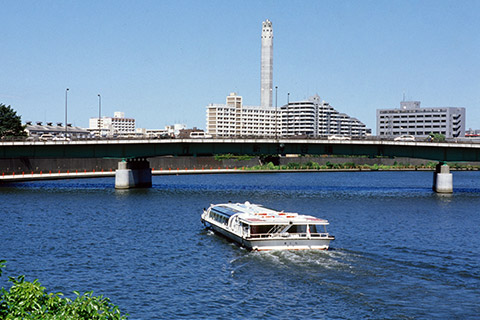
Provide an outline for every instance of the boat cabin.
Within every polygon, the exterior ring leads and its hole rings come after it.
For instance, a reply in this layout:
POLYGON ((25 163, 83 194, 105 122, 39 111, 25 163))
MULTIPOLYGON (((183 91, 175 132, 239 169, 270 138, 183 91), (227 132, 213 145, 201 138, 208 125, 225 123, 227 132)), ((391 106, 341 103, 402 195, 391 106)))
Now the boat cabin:
POLYGON ((301 237, 309 236, 312 237, 329 237, 326 228, 328 221, 309 216, 300 216, 295 213, 288 213, 275 211, 275 210, 262 207, 264 212, 248 212, 229 206, 223 206, 219 205, 211 208, 210 213, 210 218, 222 224, 226 227, 231 226, 233 222, 231 219, 232 217, 237 218, 240 225, 240 229, 245 230, 246 236, 253 238, 260 238, 269 237, 273 235, 290 236, 297 235, 301 237))

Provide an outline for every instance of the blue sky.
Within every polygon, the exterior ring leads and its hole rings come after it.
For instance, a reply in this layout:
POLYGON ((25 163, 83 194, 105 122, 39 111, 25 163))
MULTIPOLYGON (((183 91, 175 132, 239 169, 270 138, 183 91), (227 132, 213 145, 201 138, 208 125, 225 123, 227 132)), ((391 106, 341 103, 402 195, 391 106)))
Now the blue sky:
POLYGON ((205 106, 210 103, 223 103, 230 92, 239 92, 247 105, 260 105, 260 38, 262 21, 268 18, 274 23, 274 85, 278 86, 278 106, 286 103, 288 91, 291 101, 304 99, 317 93, 339 111, 356 117, 375 130, 376 109, 398 107, 404 93, 408 99, 421 101, 424 107, 454 106, 467 108, 467 127, 480 128, 480 1, 386 1, 171 1, 47 1, 0 0, 2 23, 0 30, 0 102, 11 106, 22 116, 22 120, 64 122, 65 88, 69 87, 68 100, 68 122, 88 127, 88 118, 98 116, 98 93, 102 94, 102 115, 113 116, 113 111, 124 111, 126 116, 136 118, 137 127, 162 128, 168 124, 179 123, 205 128, 205 106))

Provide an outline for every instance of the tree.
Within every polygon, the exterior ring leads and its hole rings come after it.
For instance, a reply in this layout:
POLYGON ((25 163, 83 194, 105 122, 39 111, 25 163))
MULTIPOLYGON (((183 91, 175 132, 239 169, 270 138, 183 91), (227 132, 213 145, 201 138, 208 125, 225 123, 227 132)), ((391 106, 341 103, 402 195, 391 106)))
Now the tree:
POLYGON ((434 133, 432 131, 429 135, 429 137, 427 138, 429 141, 438 142, 444 142, 445 140, 445 135, 438 133, 434 133))
MULTIPOLYGON (((50 320, 59 319, 82 320, 92 319, 117 320, 126 319, 127 315, 121 315, 118 307, 112 304, 109 299, 102 296, 93 296, 93 292, 87 292, 82 295, 74 291, 76 298, 72 300, 68 298, 64 298, 62 293, 46 293, 44 288, 36 279, 32 282, 25 281, 24 276, 20 276, 16 278, 10 276, 9 280, 12 284, 10 291, 0 287, 0 319, 21 319, 50 320)), ((0 277, 5 264, 6 260, 0 260, 0 277)))
POLYGON ((11 108, 11 106, 7 106, 3 104, 0 104, 0 138, 11 137, 23 137, 27 135, 25 131, 25 127, 21 123, 21 117, 16 114, 16 111, 11 108))

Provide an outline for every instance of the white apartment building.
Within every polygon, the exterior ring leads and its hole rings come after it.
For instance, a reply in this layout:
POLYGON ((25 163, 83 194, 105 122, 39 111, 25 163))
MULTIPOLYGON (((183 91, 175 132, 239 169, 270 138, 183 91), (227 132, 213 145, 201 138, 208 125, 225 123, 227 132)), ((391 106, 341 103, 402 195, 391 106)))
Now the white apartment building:
POLYGON ((377 109, 377 135, 381 137, 390 137, 402 135, 413 135, 419 137, 427 137, 430 133, 437 134, 441 134, 448 138, 465 137, 466 119, 465 107, 446 107, 424 108, 420 108, 420 101, 401 101, 399 109, 377 109))
POLYGON ((281 125, 279 116, 280 110, 276 111, 274 107, 248 106, 243 106, 242 97, 235 93, 231 93, 226 99, 226 104, 209 104, 206 108, 207 115, 206 132, 215 137, 248 137, 252 136, 259 137, 274 137, 281 134, 281 125))
POLYGON ((353 136, 365 136, 367 132, 366 126, 360 121, 336 110, 316 95, 305 101, 291 102, 277 109, 275 107, 243 106, 242 97, 232 92, 226 99, 226 104, 211 104, 207 106, 207 133, 215 137, 287 137, 298 136, 319 137, 334 134, 353 136))
POLYGON ((90 118, 89 122, 89 126, 88 130, 91 132, 101 136, 106 136, 121 135, 125 136, 130 135, 135 135, 135 119, 131 118, 126 118, 124 112, 114 112, 114 117, 90 118))
POLYGON ((305 101, 291 102, 281 107, 282 136, 289 137, 303 135, 314 137, 320 137, 334 134, 350 136, 365 136, 368 130, 365 124, 355 118, 351 117, 344 113, 340 113, 326 102, 321 100, 319 96, 316 95, 305 101))

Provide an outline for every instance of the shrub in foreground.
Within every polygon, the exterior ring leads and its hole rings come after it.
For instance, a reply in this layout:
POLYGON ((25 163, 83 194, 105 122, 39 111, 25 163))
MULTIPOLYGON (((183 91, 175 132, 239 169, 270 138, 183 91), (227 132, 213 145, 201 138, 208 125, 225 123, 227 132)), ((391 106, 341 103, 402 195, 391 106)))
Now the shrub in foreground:
MULTIPOLYGON (((102 296, 93 296, 93 292, 87 292, 82 295, 74 290, 76 297, 74 300, 64 297, 62 293, 46 293, 44 288, 36 279, 33 282, 25 281, 24 276, 20 276, 16 278, 9 276, 9 280, 12 284, 9 290, 2 288, 0 290, 0 319, 33 319, 37 320, 70 319, 75 320, 92 319, 94 320, 127 319, 127 315, 122 315, 118 307, 112 304, 109 299, 102 296)), ((0 277, 2 274, 2 268, 5 266, 6 260, 0 260, 0 277)))

